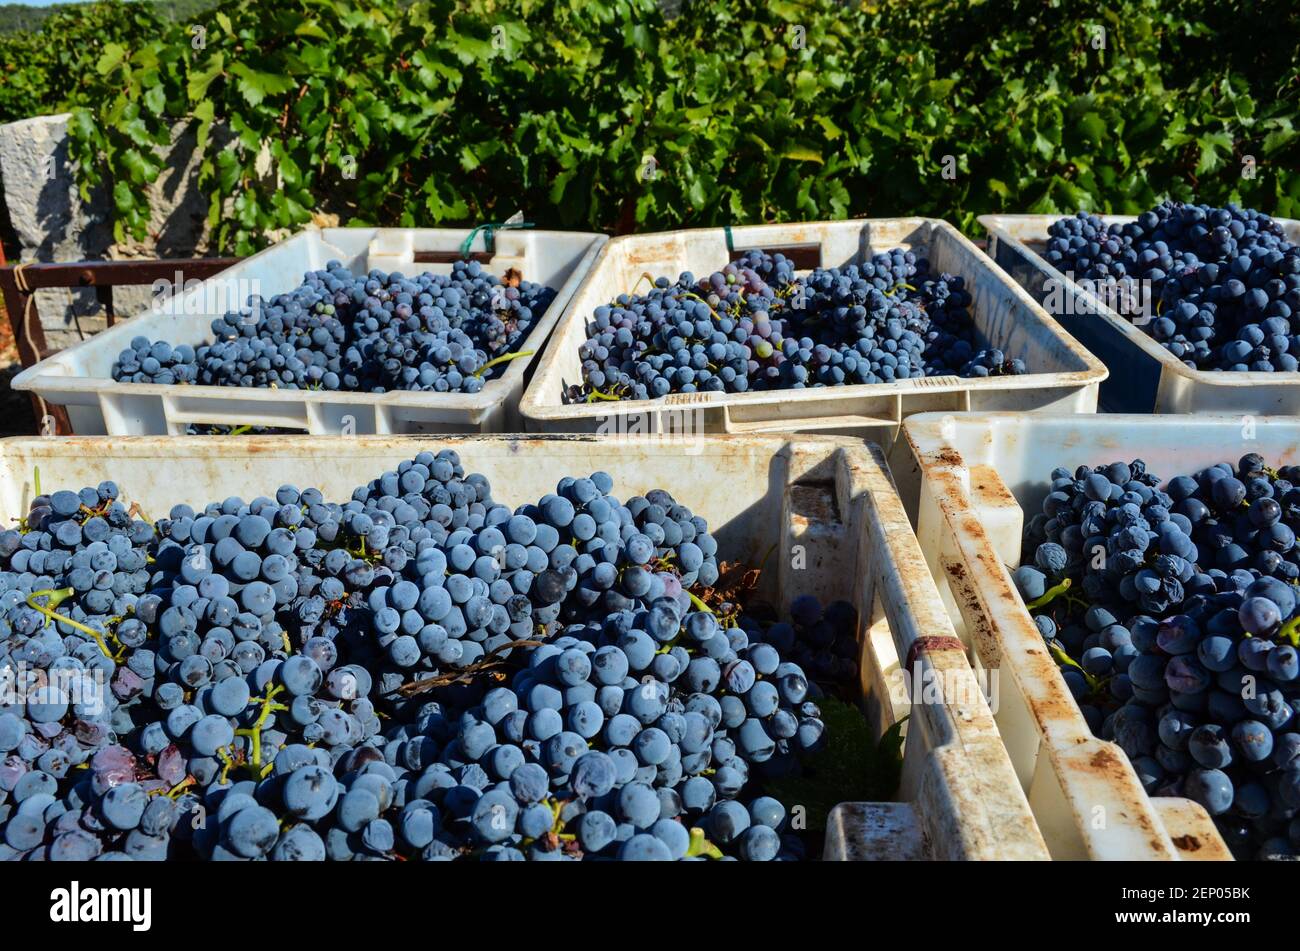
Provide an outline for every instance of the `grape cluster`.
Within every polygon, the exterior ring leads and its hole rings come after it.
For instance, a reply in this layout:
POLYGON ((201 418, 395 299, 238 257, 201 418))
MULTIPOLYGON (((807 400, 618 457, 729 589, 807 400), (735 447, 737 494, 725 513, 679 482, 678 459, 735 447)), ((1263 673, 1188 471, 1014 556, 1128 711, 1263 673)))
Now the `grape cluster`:
POLYGON ((1123 747, 1149 792, 1160 795, 1184 795, 1202 804, 1216 819, 1230 845, 1241 855, 1300 855, 1300 727, 1294 712, 1300 697, 1300 590, 1300 545, 1300 466, 1272 470, 1253 452, 1235 464, 1221 463, 1161 485, 1140 460, 1077 470, 1056 469, 1043 508, 1027 525, 1023 563, 1012 575, 1093 731, 1123 747))
POLYGON ((123 502, 116 484, 36 496, 21 528, 0 532, 0 739, 0 859, 424 860, 802 858, 806 847, 779 800, 763 794, 764 781, 800 773, 802 757, 825 745, 819 688, 793 656, 836 675, 859 620, 850 605, 796 598, 791 625, 700 600, 719 580, 717 544, 704 521, 660 489, 619 501, 607 473, 561 480, 555 492, 514 510, 493 500, 487 479, 465 472, 455 452, 421 453, 354 491, 342 505, 289 485, 249 501, 234 497, 198 508, 180 504, 156 522, 123 502), (836 648, 835 664, 821 663, 826 646, 836 648))
POLYGON ((1155 308, 1141 328, 1191 369, 1291 373, 1300 367, 1300 248, 1286 239, 1280 225, 1264 214, 1230 204, 1223 208, 1166 201, 1131 223, 1106 225, 1096 216, 1081 212, 1051 225, 1044 257, 1058 268, 1086 280, 1124 292, 1115 294, 1120 311, 1131 316, 1147 308, 1155 308))
POLYGON ((972 300, 961 278, 944 275, 937 278, 926 277, 919 280, 918 291, 928 323, 925 333, 924 368, 926 376, 957 375, 965 378, 1024 374, 1028 371, 1022 359, 1010 357, 998 348, 980 349, 977 331, 968 309, 972 300))
POLYGON ((396 390, 478 393, 496 368, 492 362, 517 351, 556 295, 552 289, 522 280, 511 270, 500 284, 476 262, 456 261, 449 276, 425 272, 413 278, 374 270, 359 278, 335 260, 323 270, 308 273, 298 288, 267 300, 255 297, 246 311, 228 313, 212 322, 213 341, 194 347, 135 337, 113 365, 112 378, 121 382, 334 390, 379 393, 396 390))
POLYGON ((801 278, 785 255, 752 250, 703 280, 686 271, 674 282, 659 276, 646 294, 621 294, 613 304, 596 307, 580 350, 583 385, 571 387, 566 400, 653 399, 672 393, 752 391, 892 382, 932 375, 980 376, 1026 372, 1024 364, 995 351, 977 350, 978 337, 968 309, 972 299, 961 276, 931 274, 927 260, 902 249, 876 255, 862 264, 816 269, 801 278))
POLYGON ((814 596, 799 596, 790 605, 790 621, 773 624, 764 635, 764 639, 794 661, 816 682, 833 684, 851 689, 859 677, 859 649, 857 637, 858 618, 856 610, 847 602, 837 601, 823 607, 814 596))

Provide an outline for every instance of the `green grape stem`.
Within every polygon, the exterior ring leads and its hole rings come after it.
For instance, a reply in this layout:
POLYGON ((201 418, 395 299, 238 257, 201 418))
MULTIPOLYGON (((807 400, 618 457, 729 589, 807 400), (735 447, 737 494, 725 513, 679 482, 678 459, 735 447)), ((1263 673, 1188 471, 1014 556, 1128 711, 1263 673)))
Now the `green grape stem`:
POLYGON ((688 591, 686 593, 691 601, 699 610, 711 614, 715 614, 707 604, 694 594, 688 591))
POLYGON ((113 653, 110 652, 101 632, 64 615, 56 613, 53 609, 63 601, 75 594, 75 589, 71 587, 60 589, 49 589, 33 592, 26 599, 27 605, 45 616, 47 625, 52 620, 62 622, 89 635, 96 643, 104 655, 110 659, 115 659, 113 653), (49 600, 45 605, 37 603, 36 598, 45 597, 49 600))
POLYGON ((263 778, 270 769, 272 764, 263 765, 262 761, 261 732, 272 712, 287 711, 290 707, 274 701, 276 696, 285 689, 282 685, 268 685, 265 696, 252 698, 250 702, 262 704, 258 718, 250 728, 235 731, 236 735, 251 738, 251 751, 248 765, 258 779, 263 778))
POLYGON ((1049 643, 1048 645, 1049 651, 1059 665, 1072 667, 1080 671, 1087 682, 1091 691, 1096 692, 1103 686, 1103 681, 1088 672, 1059 646, 1049 643))
POLYGON ((1072 585, 1072 580, 1067 577, 1058 584, 1050 588, 1041 596, 1028 602, 1025 606, 1031 611, 1036 610, 1044 606, 1060 596, 1067 595, 1072 585))
POLYGON ((493 367, 519 358, 533 355, 536 351, 530 350, 528 351, 518 351, 514 353, 499 356, 487 362, 474 373, 473 376, 481 379, 486 372, 493 367))
POLYGON ((1279 641, 1284 640, 1293 647, 1300 648, 1300 614, 1287 622, 1279 629, 1277 637, 1279 641))
POLYGON ((721 859, 723 855, 716 845, 708 841, 703 830, 697 827, 689 829, 690 842, 687 852, 687 857, 694 857, 701 856, 712 859, 721 859))
POLYGON ((705 300, 698 295, 692 292, 685 292, 682 296, 705 304, 715 321, 720 321, 721 318, 713 307, 705 300))

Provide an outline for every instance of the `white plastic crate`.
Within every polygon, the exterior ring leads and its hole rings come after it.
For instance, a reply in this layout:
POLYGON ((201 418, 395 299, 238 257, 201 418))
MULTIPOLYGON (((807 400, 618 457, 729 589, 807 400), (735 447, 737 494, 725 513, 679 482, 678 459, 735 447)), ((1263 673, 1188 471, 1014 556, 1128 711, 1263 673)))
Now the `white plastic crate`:
POLYGON ((509 505, 541 497, 564 475, 606 470, 622 498, 660 486, 709 521, 722 558, 760 564, 770 552, 758 594, 785 610, 798 593, 851 600, 859 608, 863 705, 876 735, 907 714, 902 781, 897 803, 851 803, 832 814, 825 853, 832 858, 1046 859, 1048 855, 989 711, 950 623, 876 447, 843 438, 706 437, 690 448, 644 437, 607 441, 585 437, 328 438, 246 436, 180 440, 161 438, 15 438, 0 440, 0 518, 7 524, 27 510, 37 466, 43 491, 112 479, 151 516, 160 517, 177 501, 201 503, 234 495, 250 498, 286 482, 319 486, 328 498, 348 498, 353 488, 423 450, 456 449, 467 469, 489 477, 495 497, 509 505), (921 674, 944 688, 912 704, 903 686, 899 659, 910 654, 921 674))
MULTIPOLYGON (((607 238, 600 234, 526 230, 495 231, 493 255, 480 263, 497 278, 513 266, 528 280, 552 287, 558 294, 520 347, 534 354, 505 363, 503 375, 487 382, 478 394, 401 391, 375 393, 115 382, 110 375, 114 361, 135 335, 195 345, 211 339, 211 320, 244 301, 252 290, 267 298, 296 288, 307 271, 321 269, 334 258, 359 275, 373 268, 413 275, 420 272, 450 273, 450 261, 470 235, 468 230, 424 229, 328 228, 302 232, 243 261, 184 293, 178 304, 165 310, 151 309, 52 356, 14 377, 13 388, 35 392, 48 403, 66 405, 73 432, 78 435, 179 435, 192 423, 280 427, 312 434, 455 432, 497 432, 519 430, 518 403, 530 372, 565 307, 607 238)), ((486 255, 488 237, 477 235, 469 253, 486 255)))
MULTIPOLYGON (((1100 389, 1103 408, 1111 412, 1300 414, 1300 372, 1287 373, 1210 371, 1190 369, 1142 329, 1087 292, 1042 257, 1050 226, 1064 215, 985 215, 977 220, 989 231, 989 254, 1040 303, 1052 289, 1060 288, 1063 312, 1052 314, 1067 330, 1104 363, 1111 373, 1100 389)), ((1300 242, 1300 220, 1277 219, 1290 241, 1300 242)), ((1134 216, 1103 216, 1105 224, 1133 222, 1134 216)))
POLYGON ((1050 485, 1050 469, 1144 459, 1149 470, 1165 480, 1256 451, 1276 466, 1300 462, 1300 419, 1279 417, 1166 417, 1143 415, 1060 416, 1005 414, 927 414, 909 419, 890 459, 895 472, 908 467, 921 486, 917 534, 951 616, 970 649, 974 667, 1001 670, 997 721, 1040 828, 1055 858, 1166 858, 1215 859, 1231 857, 1202 807, 1184 799, 1147 797, 1124 752, 1092 735, 1012 582, 1011 569, 1019 565, 1023 524, 1040 509, 1050 485))
POLYGON ((614 238, 602 249, 590 273, 569 304, 520 406, 529 431, 660 432, 677 429, 699 432, 757 433, 794 431, 850 434, 887 444, 895 439, 901 419, 915 412, 942 410, 1053 410, 1059 412, 1094 412, 1105 369, 974 245, 945 221, 922 218, 898 218, 733 227, 731 252, 724 229, 699 229, 614 238), (703 276, 724 266, 744 249, 782 250, 806 271, 814 264, 844 266, 901 246, 928 257, 933 271, 963 275, 973 299, 971 310, 975 324, 988 343, 1024 360, 1031 372, 1025 375, 969 379, 945 376, 876 384, 739 393, 672 394, 652 400, 563 404, 564 385, 582 383, 578 352, 594 309, 633 289, 643 274, 675 278, 686 269, 703 276))

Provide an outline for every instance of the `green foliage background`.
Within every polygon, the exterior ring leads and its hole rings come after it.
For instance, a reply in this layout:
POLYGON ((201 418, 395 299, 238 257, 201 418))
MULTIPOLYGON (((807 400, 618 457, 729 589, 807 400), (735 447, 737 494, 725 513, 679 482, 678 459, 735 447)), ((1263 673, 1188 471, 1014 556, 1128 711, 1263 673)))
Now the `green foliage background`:
POLYGON ((502 219, 519 209, 540 225, 622 232, 727 223, 914 214, 942 216, 969 230, 977 214, 993 211, 1139 211, 1165 196, 1250 204, 1282 216, 1300 217, 1300 4, 1270 0, 916 0, 882 3, 776 0, 764 4, 685 0, 668 20, 655 0, 373 0, 228 1, 175 23, 150 4, 108 0, 51 14, 39 32, 0 37, 0 121, 72 109, 73 152, 83 189, 102 185, 112 194, 118 232, 143 236, 148 220, 143 187, 160 171, 156 152, 175 118, 195 124, 204 153, 202 173, 221 247, 243 253, 261 245, 270 229, 299 226, 326 205, 354 224, 455 225, 502 219), (954 157, 956 178, 941 176, 945 155, 954 157), (1243 157, 1253 155, 1257 174, 1243 178, 1243 157), (211 133, 218 124, 235 137, 232 145, 211 133))

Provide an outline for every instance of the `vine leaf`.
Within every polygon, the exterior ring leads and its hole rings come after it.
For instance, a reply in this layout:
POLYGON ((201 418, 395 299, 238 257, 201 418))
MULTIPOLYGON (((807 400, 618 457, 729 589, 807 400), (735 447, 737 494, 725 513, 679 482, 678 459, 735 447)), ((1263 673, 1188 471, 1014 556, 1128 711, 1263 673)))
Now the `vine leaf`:
POLYGON ((294 79, 286 76, 256 70, 242 63, 231 64, 229 72, 237 78, 237 87, 249 104, 255 106, 259 104, 268 96, 287 92, 295 87, 294 79))

